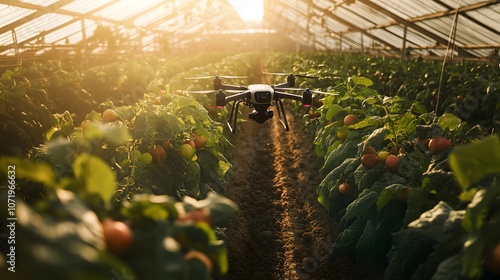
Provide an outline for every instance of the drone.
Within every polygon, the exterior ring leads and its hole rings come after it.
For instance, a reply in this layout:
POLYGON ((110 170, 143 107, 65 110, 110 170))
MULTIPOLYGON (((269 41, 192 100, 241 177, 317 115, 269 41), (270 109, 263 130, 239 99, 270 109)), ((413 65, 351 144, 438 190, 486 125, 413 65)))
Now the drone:
POLYGON ((286 131, 289 131, 289 125, 286 117, 285 108, 282 101, 284 99, 289 99, 302 102, 303 107, 310 107, 312 102, 312 93, 331 95, 338 95, 336 94, 323 92, 307 89, 295 88, 295 83, 296 77, 307 78, 316 78, 318 77, 296 74, 274 73, 263 72, 263 74, 286 76, 286 82, 274 85, 262 84, 252 84, 245 86, 226 84, 222 82, 223 78, 231 79, 240 78, 247 78, 244 76, 218 76, 186 77, 186 79, 195 80, 213 78, 213 90, 198 90, 188 91, 188 93, 215 93, 216 108, 222 108, 233 101, 228 117, 227 124, 231 133, 235 133, 239 108, 241 103, 248 107, 254 109, 248 114, 249 119, 261 124, 272 118, 274 114, 270 107, 276 107, 277 111, 278 119, 284 127, 286 131), (284 91, 302 91, 302 95, 292 94, 284 91), (226 95, 230 93, 234 93, 231 95, 226 95))

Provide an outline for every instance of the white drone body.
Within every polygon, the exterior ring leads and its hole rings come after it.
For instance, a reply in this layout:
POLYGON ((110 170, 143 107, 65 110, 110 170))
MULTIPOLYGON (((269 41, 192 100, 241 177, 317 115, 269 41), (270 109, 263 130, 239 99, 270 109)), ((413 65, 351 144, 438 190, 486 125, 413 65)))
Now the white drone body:
POLYGON ((270 104, 272 101, 274 97, 274 89, 270 85, 262 84, 253 84, 248 86, 248 90, 246 91, 250 92, 250 100, 252 104, 270 104))

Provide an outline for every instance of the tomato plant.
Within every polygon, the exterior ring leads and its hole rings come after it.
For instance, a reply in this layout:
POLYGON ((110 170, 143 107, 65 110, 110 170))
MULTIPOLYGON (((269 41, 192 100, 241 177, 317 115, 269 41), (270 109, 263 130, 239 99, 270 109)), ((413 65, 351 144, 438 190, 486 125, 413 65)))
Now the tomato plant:
MULTIPOLYGON (((296 71, 302 71, 322 76, 313 84, 309 80, 301 86, 314 87, 337 94, 322 99, 323 105, 317 109, 322 115, 316 119, 302 117, 307 130, 314 134, 316 155, 324 161, 320 173, 323 179, 317 188, 318 199, 334 216, 339 218, 345 228, 332 247, 331 258, 349 255, 372 267, 379 267, 385 271, 385 279, 429 279, 435 274, 452 278, 459 275, 476 279, 485 271, 481 265, 485 254, 480 239, 474 239, 477 235, 470 236, 464 247, 464 235, 456 225, 461 223, 448 224, 456 234, 454 240, 433 239, 437 232, 430 232, 422 226, 414 226, 424 212, 435 207, 433 213, 425 213, 422 219, 436 221, 435 230, 442 229, 444 224, 437 222, 444 216, 438 215, 446 212, 450 220, 460 220, 464 212, 456 210, 470 202, 475 191, 461 188, 459 182, 469 183, 471 178, 479 178, 483 171, 476 174, 466 168, 458 172, 452 172, 451 167, 455 166, 461 152, 454 152, 458 145, 479 139, 495 129, 489 118, 494 118, 493 105, 481 109, 477 107, 466 110, 463 103, 464 97, 455 99, 454 95, 470 95, 464 88, 471 88, 466 74, 453 75, 470 71, 478 74, 482 67, 457 65, 449 66, 451 82, 441 85, 450 93, 438 104, 434 94, 439 70, 421 61, 398 62, 363 56, 339 56, 316 53, 293 57, 296 71), (458 256, 455 252, 433 251, 435 241, 465 248, 458 256), (337 190, 344 181, 349 181, 352 190, 348 199, 337 190), (370 146, 379 152, 376 160, 385 164, 366 164, 372 153, 370 146), (348 115, 364 116, 355 124, 343 122, 348 115), (388 255, 388 265, 379 259, 382 255, 388 255), (484 113, 482 120, 476 116, 480 111, 484 113), (327 65, 337 65, 330 69, 327 65)), ((474 82, 476 92, 486 92, 491 82, 479 83, 474 82)), ((479 153, 463 151, 471 160, 479 153)), ((473 99, 477 101, 485 98, 485 94, 477 94, 473 99)), ((498 91, 489 97, 499 98, 498 91)), ((272 71, 279 71, 280 64, 272 71)), ((487 68, 491 71, 499 67, 487 68)))

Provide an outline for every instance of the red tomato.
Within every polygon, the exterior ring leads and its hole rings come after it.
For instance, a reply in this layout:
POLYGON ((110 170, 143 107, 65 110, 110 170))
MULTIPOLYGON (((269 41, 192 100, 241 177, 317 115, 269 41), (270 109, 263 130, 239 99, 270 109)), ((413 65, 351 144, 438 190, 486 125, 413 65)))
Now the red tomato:
POLYGON ((348 126, 353 125, 359 122, 359 120, 357 116, 353 114, 351 114, 347 115, 344 119, 344 125, 348 126))
POLYGON ((369 168, 373 168, 379 163, 379 159, 377 155, 375 154, 370 153, 368 154, 364 154, 361 158, 361 162, 364 167, 369 168))
POLYGON ((156 163, 165 162, 167 158, 167 154, 165 150, 162 146, 156 145, 152 147, 149 152, 151 155, 153 159, 153 163, 156 163))
POLYGON ((344 194, 348 193, 350 189, 350 185, 347 183, 346 182, 342 183, 339 187, 339 192, 343 194, 344 194))
POLYGON ((205 146, 206 140, 207 139, 203 136, 197 133, 194 133, 193 136, 193 140, 195 144, 195 148, 198 149, 199 149, 205 146))
POLYGON ((374 147, 370 146, 368 146, 368 148, 367 146, 363 152, 363 154, 376 154, 376 151, 374 147))
POLYGON ((400 163, 400 159, 396 156, 391 154, 392 155, 388 155, 385 161, 385 164, 388 170, 393 171, 397 171, 399 167, 400 163))
POLYGON ((115 254, 121 254, 125 252, 129 247, 132 242, 133 235, 128 225, 122 222, 109 219, 107 219, 102 222, 104 238, 108 251, 115 254))
POLYGON ((114 110, 110 109, 106 109, 102 114, 101 119, 104 122, 113 122, 118 120, 119 118, 118 114, 114 110))
POLYGON ((158 105, 162 104, 161 103, 161 101, 160 97, 155 97, 157 98, 153 99, 153 104, 158 105))
POLYGON ((430 139, 428 146, 429 150, 431 154, 436 154, 441 152, 451 147, 451 145, 450 141, 446 138, 442 136, 438 136, 440 137, 437 137, 430 139))

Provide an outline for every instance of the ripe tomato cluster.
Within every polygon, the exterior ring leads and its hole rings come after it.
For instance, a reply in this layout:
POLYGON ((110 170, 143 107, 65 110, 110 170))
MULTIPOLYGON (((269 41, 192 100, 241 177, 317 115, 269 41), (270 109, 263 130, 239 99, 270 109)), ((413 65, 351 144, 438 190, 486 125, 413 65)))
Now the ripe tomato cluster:
POLYGON ((370 146, 365 149, 361 158, 361 162, 363 166, 369 169, 373 168, 379 164, 379 163, 383 162, 388 170, 395 172, 398 170, 400 164, 400 160, 398 156, 389 152, 383 150, 378 152, 372 147, 370 146))

